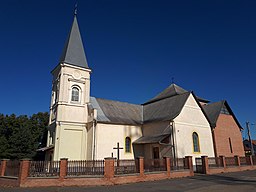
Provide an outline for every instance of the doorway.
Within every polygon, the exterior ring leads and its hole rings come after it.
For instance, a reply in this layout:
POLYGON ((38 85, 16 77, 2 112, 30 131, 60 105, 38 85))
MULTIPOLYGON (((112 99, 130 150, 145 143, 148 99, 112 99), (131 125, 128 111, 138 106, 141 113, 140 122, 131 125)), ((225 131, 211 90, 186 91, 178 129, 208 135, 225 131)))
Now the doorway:
POLYGON ((159 147, 153 147, 153 159, 159 159, 160 155, 159 154, 159 147))

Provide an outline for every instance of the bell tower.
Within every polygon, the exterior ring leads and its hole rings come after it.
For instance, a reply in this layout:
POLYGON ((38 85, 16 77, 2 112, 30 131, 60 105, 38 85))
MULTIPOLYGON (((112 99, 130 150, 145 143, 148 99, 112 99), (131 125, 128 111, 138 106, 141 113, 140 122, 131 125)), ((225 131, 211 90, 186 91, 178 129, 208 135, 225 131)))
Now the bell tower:
POLYGON ((53 154, 48 153, 46 158, 54 160, 58 160, 61 158, 67 158, 70 160, 83 160, 87 159, 87 126, 90 116, 88 113, 89 102, 90 98, 90 78, 91 70, 88 65, 79 28, 77 20, 76 11, 75 13, 73 23, 65 45, 58 65, 51 72, 53 77, 52 86, 52 92, 50 110, 50 115, 47 147, 53 147, 53 154))

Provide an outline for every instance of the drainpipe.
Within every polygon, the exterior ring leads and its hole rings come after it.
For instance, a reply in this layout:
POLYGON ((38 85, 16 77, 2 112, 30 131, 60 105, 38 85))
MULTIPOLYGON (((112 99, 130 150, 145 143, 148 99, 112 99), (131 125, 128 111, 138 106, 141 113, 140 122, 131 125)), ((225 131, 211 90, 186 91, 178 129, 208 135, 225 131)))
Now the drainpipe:
POLYGON ((92 156, 92 160, 95 160, 96 148, 96 133, 97 119, 96 121, 97 117, 97 111, 98 110, 94 109, 93 114, 93 122, 92 120, 93 126, 93 143, 92 156))
POLYGON ((173 120, 171 123, 171 128, 172 132, 171 136, 172 134, 172 138, 173 152, 173 159, 176 159, 176 150, 177 152, 176 146, 177 148, 176 141, 175 126, 175 124, 173 120))

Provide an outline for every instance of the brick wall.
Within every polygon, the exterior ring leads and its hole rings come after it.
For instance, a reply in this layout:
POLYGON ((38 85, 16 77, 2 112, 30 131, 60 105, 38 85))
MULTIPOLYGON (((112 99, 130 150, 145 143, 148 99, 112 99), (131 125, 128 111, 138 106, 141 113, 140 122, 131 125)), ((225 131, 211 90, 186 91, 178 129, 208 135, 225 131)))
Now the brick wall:
MULTIPOLYGON (((170 167, 165 171, 148 173, 144 173, 144 159, 142 158, 139 159, 140 165, 140 172, 135 174, 127 175, 115 175, 114 170, 115 168, 114 163, 115 159, 111 158, 105 158, 104 176, 96 176, 89 177, 87 176, 83 177, 67 176, 67 167, 68 159, 61 159, 60 166, 60 172, 59 176, 51 177, 37 177, 29 177, 30 161, 28 160, 22 160, 20 164, 20 172, 19 177, 13 178, 8 177, 4 176, 0 176, 0 187, 7 186, 33 187, 61 186, 88 186, 105 185, 109 185, 129 183, 158 180, 172 178, 184 177, 188 176, 192 176, 195 174, 190 170, 193 170, 192 161, 192 157, 185 157, 186 164, 188 165, 188 169, 185 169, 181 171, 171 171, 170 167)), ((170 166, 170 160, 167 156, 166 161, 166 166, 170 166)), ((0 167, 0 170, 6 169, 3 163, 0 167)))
POLYGON ((233 117, 234 116, 224 114, 220 114, 218 119, 217 121, 217 125, 213 132, 215 143, 216 156, 221 156, 232 157, 236 155, 240 156, 244 156, 244 150, 243 146, 242 137, 240 130, 233 117), (229 138, 230 138, 232 146, 232 154, 230 149, 229 138))

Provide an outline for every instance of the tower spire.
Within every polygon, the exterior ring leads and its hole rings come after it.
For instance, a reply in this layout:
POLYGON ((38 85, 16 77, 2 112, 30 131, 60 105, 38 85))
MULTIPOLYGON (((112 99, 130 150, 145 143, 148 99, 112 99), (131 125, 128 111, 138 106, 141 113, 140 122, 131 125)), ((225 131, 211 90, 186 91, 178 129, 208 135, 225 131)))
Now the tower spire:
POLYGON ((60 59, 60 63, 65 63, 81 67, 85 68, 89 68, 88 65, 86 57, 82 40, 78 24, 76 14, 77 16, 77 5, 76 3, 74 14, 74 18, 72 26, 65 45, 60 59))

